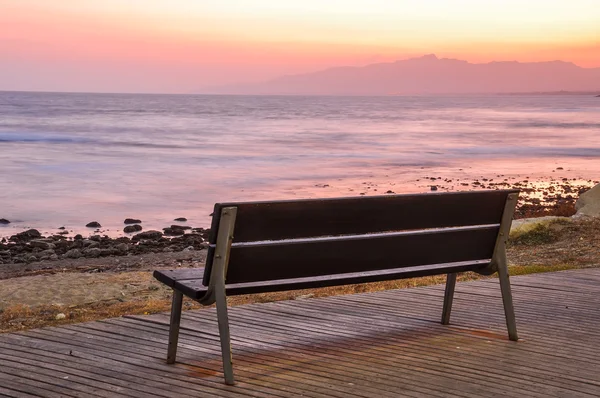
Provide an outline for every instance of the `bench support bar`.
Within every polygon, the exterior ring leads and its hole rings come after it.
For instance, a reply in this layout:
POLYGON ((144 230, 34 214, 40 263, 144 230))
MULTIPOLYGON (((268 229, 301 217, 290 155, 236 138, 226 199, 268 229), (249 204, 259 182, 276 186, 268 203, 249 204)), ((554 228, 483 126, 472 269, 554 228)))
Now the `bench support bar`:
POLYGON ((233 385, 234 381, 231 346, 229 326, 227 306, 227 301, 224 289, 216 288, 216 301, 218 324, 222 356, 225 383, 229 385, 233 385))
POLYGON ((515 315, 509 278, 508 268, 506 254, 506 242, 509 236, 511 224, 518 196, 517 194, 509 194, 506 202, 501 222, 500 229, 492 259, 492 264, 497 270, 499 277, 503 303, 505 314, 507 327, 510 341, 518 341, 518 336, 517 332, 515 315))
POLYGON ((168 346, 167 363, 172 364, 176 361, 176 357, 180 325, 182 306, 182 302, 183 296, 182 292, 177 290, 173 290, 172 309, 171 307, 170 324, 168 346))
POLYGON ((450 321, 450 318, 455 288, 457 276, 456 272, 451 274, 447 274, 447 278, 445 290, 444 299, 442 318, 441 323, 444 325, 448 325, 450 321))
POLYGON ((229 385, 234 385, 234 379, 231 346, 225 285, 230 252, 232 242, 237 211, 237 207, 227 207, 222 209, 217 238, 214 257, 209 290, 206 294, 211 294, 216 303, 219 333, 221 346, 225 383, 229 385), (215 289, 210 292, 210 287, 215 289))
POLYGON ((516 325, 516 321, 513 303, 508 271, 505 252, 503 250, 498 257, 498 272, 506 321, 510 341, 518 341, 518 337, 516 325))

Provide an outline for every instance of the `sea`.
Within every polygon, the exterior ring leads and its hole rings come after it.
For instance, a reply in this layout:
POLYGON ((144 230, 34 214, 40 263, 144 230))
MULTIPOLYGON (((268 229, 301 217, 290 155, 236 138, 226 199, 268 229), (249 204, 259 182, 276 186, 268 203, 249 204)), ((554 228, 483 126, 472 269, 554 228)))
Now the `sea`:
POLYGON ((221 202, 430 192, 437 183, 439 190, 471 189, 460 184, 480 178, 504 178, 543 181, 557 177, 581 181, 600 178, 600 98, 588 95, 383 96, 379 97, 151 95, 125 94, 0 92, 0 217, 12 222, 0 228, 0 237, 31 227, 49 234, 64 226, 69 233, 91 233, 84 225, 95 220, 102 225, 101 232, 113 237, 122 233, 124 218, 140 218, 145 229, 159 229, 170 225, 178 217, 186 217, 188 226, 208 227, 214 203, 221 202))

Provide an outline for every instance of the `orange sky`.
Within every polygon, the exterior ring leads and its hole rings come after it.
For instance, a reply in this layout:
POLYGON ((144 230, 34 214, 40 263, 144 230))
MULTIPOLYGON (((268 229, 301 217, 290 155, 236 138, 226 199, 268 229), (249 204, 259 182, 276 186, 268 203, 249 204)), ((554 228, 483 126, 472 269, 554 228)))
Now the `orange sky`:
POLYGON ((597 0, 547 0, 543 1, 489 0, 344 0, 304 0, 297 2, 278 0, 74 0, 0 0, 0 90, 98 91, 121 92, 192 92, 206 86, 237 82, 258 81, 286 74, 306 72, 339 65, 358 65, 396 60, 429 53, 476 62, 499 60, 540 61, 561 59, 585 67, 600 67, 600 7, 597 0))

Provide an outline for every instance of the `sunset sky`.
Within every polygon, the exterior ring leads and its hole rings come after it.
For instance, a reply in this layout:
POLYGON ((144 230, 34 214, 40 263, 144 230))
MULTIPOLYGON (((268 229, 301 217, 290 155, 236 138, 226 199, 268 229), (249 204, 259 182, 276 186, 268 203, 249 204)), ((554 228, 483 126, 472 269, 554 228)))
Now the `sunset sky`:
POLYGON ((83 91, 112 92, 194 92, 206 86, 266 80, 280 75, 313 71, 333 66, 358 65, 396 60, 429 53, 476 62, 497 60, 540 61, 561 59, 585 67, 600 67, 600 0, 289 0, 0 0, 0 90, 83 91))

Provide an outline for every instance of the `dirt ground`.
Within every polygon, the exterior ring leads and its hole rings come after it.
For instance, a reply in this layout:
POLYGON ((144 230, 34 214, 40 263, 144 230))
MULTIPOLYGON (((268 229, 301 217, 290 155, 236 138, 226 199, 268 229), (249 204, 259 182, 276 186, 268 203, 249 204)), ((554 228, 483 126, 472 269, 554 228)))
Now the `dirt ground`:
MULTIPOLYGON (((169 310, 171 292, 152 277, 152 270, 203 266, 206 254, 205 249, 177 253, 152 253, 136 256, 125 256, 91 259, 48 261, 26 264, 3 264, 0 269, 0 332, 16 331, 28 328, 91 320, 128 314, 144 314, 169 310)), ((548 227, 511 241, 507 252, 512 275, 584 267, 600 266, 600 219, 594 219, 552 224, 548 227)), ((268 301, 369 291, 418 286, 445 282, 444 276, 432 277, 330 288, 235 297, 230 299, 230 304, 234 305, 251 302, 268 301)), ((477 275, 468 273, 461 276, 462 280, 481 278, 477 275)), ((199 308, 198 304, 186 300, 185 308, 199 308)))

